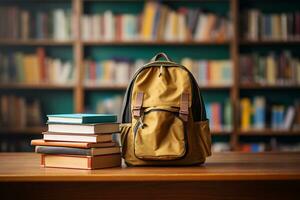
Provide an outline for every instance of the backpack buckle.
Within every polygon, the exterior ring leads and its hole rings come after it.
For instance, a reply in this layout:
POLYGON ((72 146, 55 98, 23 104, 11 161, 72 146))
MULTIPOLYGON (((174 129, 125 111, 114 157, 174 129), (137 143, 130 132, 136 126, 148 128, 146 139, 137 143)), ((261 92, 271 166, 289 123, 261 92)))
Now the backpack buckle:
POLYGON ((135 100, 135 104, 132 109, 133 115, 135 117, 139 117, 141 116, 141 112, 143 100, 144 93, 142 92, 137 92, 136 98, 135 100))
POLYGON ((179 117, 184 121, 186 121, 184 122, 188 121, 188 116, 189 112, 188 108, 189 106, 188 102, 189 104, 189 94, 187 93, 182 93, 180 103, 179 117))

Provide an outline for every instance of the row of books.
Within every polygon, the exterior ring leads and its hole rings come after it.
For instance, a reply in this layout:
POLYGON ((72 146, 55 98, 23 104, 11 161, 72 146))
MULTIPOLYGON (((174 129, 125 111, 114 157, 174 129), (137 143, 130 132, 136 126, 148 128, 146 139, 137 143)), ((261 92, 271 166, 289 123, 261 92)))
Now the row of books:
MULTIPOLYGON (((261 143, 263 142, 255 143, 242 143, 239 147, 239 151, 246 152, 252 152, 256 153, 259 152, 272 151, 291 152, 299 152, 300 150, 300 143, 282 143, 278 142, 276 138, 271 138, 270 142, 268 143, 261 143)), ((212 145, 212 151, 215 152, 227 152, 231 150, 229 142, 214 142, 212 145)))
POLYGON ((96 113, 97 113, 116 114, 118 117, 118 119, 121 119, 121 113, 122 109, 123 97, 122 95, 114 95, 116 96, 107 97, 98 101, 96 104, 96 113))
POLYGON ((212 149, 212 152, 226 152, 231 151, 231 148, 229 142, 213 142, 211 149, 212 149))
POLYGON ((86 40, 101 40, 108 41, 112 40, 123 41, 142 40, 151 41, 155 40, 176 41, 186 41, 190 40, 201 41, 216 41, 220 42, 228 40, 231 36, 232 28, 230 20, 227 17, 218 15, 214 13, 204 11, 197 9, 193 9, 182 7, 177 10, 171 9, 167 6, 158 2, 151 1, 145 3, 143 13, 138 15, 134 14, 116 14, 109 10, 106 11, 102 14, 87 14, 82 17, 81 23, 83 39, 86 40))
POLYGON ((28 127, 40 126, 42 123, 42 111, 40 102, 37 100, 32 100, 12 95, 4 95, 0 96, 0 110, 1 108, 0 117, 0 123, 1 127, 21 128, 28 127))
POLYGON ((265 97, 259 96, 253 97, 253 101, 249 98, 243 97, 240 102, 241 110, 240 114, 241 124, 241 129, 246 131, 254 129, 257 130, 263 130, 267 128, 271 128, 273 130, 300 130, 300 102, 298 101, 295 102, 295 105, 286 106, 281 104, 267 104, 265 97))
POLYGON ((273 52, 268 55, 264 56, 257 54, 257 53, 241 55, 240 60, 240 79, 241 83, 253 83, 275 85, 283 85, 300 84, 300 62, 299 58, 295 57, 288 51, 284 51, 277 55, 273 52))
MULTIPOLYGON (((90 60, 86 60, 84 63, 86 72, 85 75, 86 75, 85 80, 87 85, 104 84, 127 84, 134 73, 138 68, 144 65, 146 61, 141 59, 133 60, 126 58, 115 58, 113 59, 100 61, 98 62, 90 60)), ((198 82, 200 86, 217 85, 225 85, 230 86, 232 83, 232 74, 233 69, 232 62, 228 60, 195 60, 188 58, 184 58, 181 60, 181 64, 187 67, 193 74, 198 82)))
POLYGON ((265 143, 260 142, 258 143, 244 143, 240 145, 239 149, 243 152, 258 152, 271 151, 290 152, 299 152, 300 150, 300 143, 283 143, 279 141, 278 142, 278 138, 271 138, 269 142, 265 143))
POLYGON ((48 115, 48 131, 43 133, 43 140, 32 140, 32 145, 36 146, 35 151, 41 155, 41 162, 44 167, 78 168, 79 169, 90 169, 114 167, 120 166, 121 162, 120 145, 116 139, 114 139, 114 134, 119 133, 119 126, 116 115, 102 114, 62 114, 58 115, 48 115))
POLYGON ((229 60, 193 60, 189 58, 186 58, 182 59, 181 64, 188 68, 192 73, 198 82, 199 85, 202 86, 216 85, 229 86, 231 85, 233 80, 232 76, 233 72, 233 66, 231 61, 229 60))
POLYGON ((300 12, 288 13, 283 13, 269 14, 263 13, 259 10, 255 9, 252 9, 247 11, 244 15, 243 19, 242 30, 245 38, 249 40, 284 40, 282 41, 289 40, 294 40, 300 38, 300 12))
POLYGON ((36 53, 28 54, 20 52, 1 54, 0 52, 0 82, 5 82, 34 83, 53 83, 60 84, 71 83, 73 80, 73 75, 74 71, 72 63, 69 61, 62 61, 61 59, 48 57, 46 55, 45 48, 37 48, 36 53))
POLYGON ((0 7, 0 38, 9 39, 20 39, 24 40, 29 39, 48 39, 63 40, 67 40, 72 38, 72 30, 71 23, 72 25, 71 15, 71 11, 62 9, 55 9, 47 12, 43 11, 33 12, 14 6, 7 6, 3 7, 0 7))
POLYGON ((30 141, 31 140, 22 138, 18 139, 14 139, 12 142, 9 138, 7 139, 1 139, 0 142, 0 152, 29 152, 33 151, 33 148, 29 145, 30 143, 30 141))
POLYGON ((232 104, 228 98, 226 101, 222 103, 218 102, 206 103, 205 105, 207 116, 207 117, 209 120, 210 125, 210 129, 213 131, 232 131, 233 119, 232 112, 233 114, 232 108, 232 104))
POLYGON ((87 85, 104 84, 105 85, 111 84, 115 84, 124 85, 128 83, 133 74, 137 69, 145 64, 145 61, 140 59, 134 61, 126 58, 115 58, 113 59, 100 61, 98 62, 90 60, 86 60, 84 61, 85 71, 85 81, 87 85))

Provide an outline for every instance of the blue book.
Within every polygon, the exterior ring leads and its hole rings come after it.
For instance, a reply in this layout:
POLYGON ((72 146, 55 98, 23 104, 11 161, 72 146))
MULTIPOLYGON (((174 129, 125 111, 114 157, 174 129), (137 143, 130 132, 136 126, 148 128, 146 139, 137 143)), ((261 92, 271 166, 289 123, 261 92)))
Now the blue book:
POLYGON ((58 114, 54 115, 47 115, 48 119, 48 123, 57 123, 76 124, 88 124, 107 123, 113 123, 117 122, 117 115, 111 114, 58 114))

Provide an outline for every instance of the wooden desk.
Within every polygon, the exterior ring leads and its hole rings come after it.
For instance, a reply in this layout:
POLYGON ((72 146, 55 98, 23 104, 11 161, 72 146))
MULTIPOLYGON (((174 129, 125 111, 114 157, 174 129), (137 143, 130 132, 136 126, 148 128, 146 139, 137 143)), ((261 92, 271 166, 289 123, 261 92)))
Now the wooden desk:
POLYGON ((300 199, 300 153, 274 153, 252 154, 229 153, 215 154, 209 158, 206 164, 202 166, 182 167, 141 167, 129 168, 125 167, 99 170, 75 170, 65 169, 43 168, 39 166, 39 155, 32 153, 2 153, 0 156, 0 199, 116 199, 218 199, 300 199))

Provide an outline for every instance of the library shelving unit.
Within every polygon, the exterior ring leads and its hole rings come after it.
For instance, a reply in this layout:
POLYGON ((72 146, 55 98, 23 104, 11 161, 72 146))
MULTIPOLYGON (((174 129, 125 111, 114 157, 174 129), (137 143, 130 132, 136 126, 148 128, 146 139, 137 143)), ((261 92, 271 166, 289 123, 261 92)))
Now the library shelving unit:
MULTIPOLYGON (((70 85, 64 85, 42 84, 35 85, 31 84, 0 84, 0 94, 12 93, 12 92, 24 94, 43 99, 40 101, 46 101, 46 106, 51 105, 46 110, 47 113, 59 112, 84 112, 89 103, 96 101, 91 100, 94 93, 104 96, 107 94, 125 93, 126 85, 98 85, 92 86, 84 84, 84 67, 83 62, 86 57, 98 55, 100 59, 113 57, 115 53, 119 55, 130 56, 133 52, 146 59, 155 53, 162 51, 166 51, 172 57, 180 57, 183 53, 185 57, 202 58, 216 58, 218 56, 231 59, 233 66, 233 82, 232 86, 205 86, 200 88, 203 92, 205 101, 214 100, 221 100, 227 97, 231 100, 233 111, 233 118, 232 131, 217 131, 212 133, 216 140, 225 140, 229 142, 232 150, 238 150, 241 141, 241 137, 255 137, 259 140, 260 136, 269 137, 291 136, 297 138, 300 136, 299 132, 263 130, 257 131, 241 131, 239 128, 239 101, 241 96, 256 94, 256 92, 277 93, 286 92, 292 90, 299 93, 300 86, 296 85, 278 86, 274 85, 240 84, 239 77, 239 56, 242 51, 264 48, 272 49, 274 47, 279 48, 300 47, 300 40, 286 41, 249 41, 241 38, 240 27, 240 17, 245 6, 243 2, 247 2, 246 6, 258 4, 262 2, 272 7, 277 3, 283 3, 281 2, 245 0, 196 0, 192 1, 176 0, 159 1, 168 5, 189 5, 201 7, 203 6, 217 12, 221 12, 230 13, 233 29, 232 39, 224 42, 196 42, 192 41, 182 42, 177 42, 155 41, 151 42, 145 41, 124 42, 118 41, 84 41, 81 37, 81 28, 80 24, 81 18, 85 13, 95 13, 103 11, 105 9, 115 9, 120 13, 124 8, 127 12, 132 8, 136 13, 136 10, 142 11, 143 5, 146 1, 138 0, 76 0, 54 1, 31 0, 25 2, 31 4, 49 2, 53 4, 61 4, 62 2, 72 9, 73 31, 74 39, 66 41, 44 40, 6 40, 0 39, 0 49, 5 48, 15 49, 16 48, 33 48, 41 46, 52 49, 63 48, 62 51, 66 49, 71 52, 71 58, 74 64, 77 78, 74 84, 70 85), (117 5, 122 2, 122 6, 117 5)), ((35 135, 40 133, 46 127, 33 127, 35 128, 15 129, 0 129, 1 137, 11 134, 18 134, 35 135)), ((20 3, 25 4, 21 1, 1 1, 0 6, 7 4, 12 5, 20 3)))

